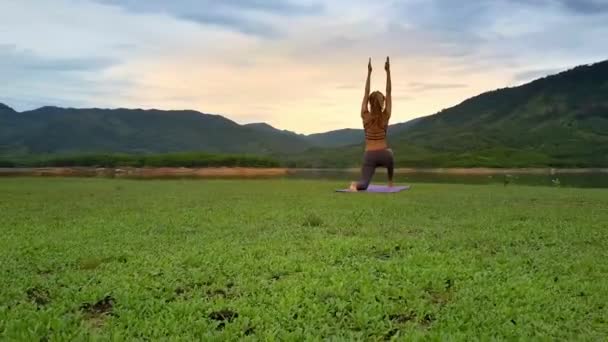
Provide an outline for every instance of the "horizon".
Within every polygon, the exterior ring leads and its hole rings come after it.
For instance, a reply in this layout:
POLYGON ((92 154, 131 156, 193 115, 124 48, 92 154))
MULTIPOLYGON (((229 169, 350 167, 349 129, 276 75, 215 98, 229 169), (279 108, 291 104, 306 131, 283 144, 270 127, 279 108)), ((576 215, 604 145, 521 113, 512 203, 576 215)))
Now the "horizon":
MULTIPOLYGON (((92 109, 105 110, 142 110, 146 111, 151 110, 168 111, 166 112, 177 111, 194 111, 204 115, 214 115, 219 116, 243 126, 258 124, 262 124, 267 125, 274 129, 306 136, 328 133, 343 130, 362 130, 362 127, 345 127, 322 131, 306 133, 275 126, 268 122, 261 121, 247 122, 239 122, 230 117, 228 114, 217 113, 213 113, 190 108, 183 108, 163 109, 152 107, 147 108, 139 107, 67 107, 63 107, 51 104, 34 108, 29 110, 19 111, 9 104, 0 101, 0 105, 4 105, 20 113, 33 110, 40 109, 45 107, 82 110, 92 109)), ((543 78, 554 76, 573 70, 575 68, 594 65, 608 62, 608 59, 586 64, 578 65, 568 69, 562 70, 556 70, 555 73, 539 77, 523 84, 516 86, 507 86, 494 89, 490 89, 465 99, 460 100, 454 104, 442 109, 443 110, 457 106, 474 97, 497 90, 517 87, 532 83, 543 78)), ((400 121, 396 122, 393 120, 390 125, 402 124, 413 120, 432 116, 441 112, 441 109, 437 112, 425 115, 416 116, 405 121, 400 121)))
POLYGON ((0 87, 0 102, 20 112, 46 106, 81 108, 133 108, 171 110, 182 108, 223 116, 240 124, 263 122, 279 129, 306 135, 346 128, 360 129, 359 109, 363 92, 367 60, 371 54, 373 66, 372 88, 384 92, 384 58, 391 55, 393 86, 393 124, 433 114, 487 91, 520 85, 544 76, 604 60, 608 54, 608 3, 597 1, 545 0, 533 1, 511 0, 462 4, 455 4, 445 0, 370 3, 338 1, 328 3, 320 1, 232 1, 221 3, 182 1, 121 2, 116 0, 58 1, 28 1, 3 5, 0 21, 9 30, 0 30, 0 74, 6 78, 0 87))
MULTIPOLYGON (((307 135, 321 134, 340 130, 357 129, 362 130, 362 128, 356 128, 348 127, 335 129, 328 131, 305 133, 284 129, 280 127, 277 127, 267 122, 260 121, 256 122, 241 123, 234 120, 227 115, 223 114, 206 112, 193 109, 182 108, 172 109, 147 108, 129 107, 62 107, 54 105, 47 105, 35 108, 29 110, 19 111, 9 104, 0 101, 0 105, 4 105, 14 110, 18 113, 21 113, 47 107, 50 108, 60 108, 65 109, 86 110, 92 109, 103 110, 118 110, 122 109, 127 110, 141 110, 145 111, 152 110, 156 110, 169 112, 174 111, 193 111, 205 115, 217 115, 234 122, 242 126, 261 124, 267 125, 274 129, 282 131, 286 131, 300 135, 309 136, 307 135)), ((405 122, 394 122, 389 125, 399 124, 405 122)), ((420 116, 415 118, 421 118, 426 116, 420 116)), ((406 121, 410 121, 415 119, 411 119, 406 121)))

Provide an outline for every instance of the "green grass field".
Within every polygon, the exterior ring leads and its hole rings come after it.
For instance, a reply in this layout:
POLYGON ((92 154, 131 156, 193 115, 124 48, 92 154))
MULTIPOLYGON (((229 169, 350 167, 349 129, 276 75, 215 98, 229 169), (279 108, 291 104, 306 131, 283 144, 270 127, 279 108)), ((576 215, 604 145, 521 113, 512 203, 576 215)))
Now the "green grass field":
POLYGON ((330 338, 340 340, 482 339, 601 340, 608 339, 608 191, 570 188, 415 184, 411 191, 398 194, 336 194, 331 190, 344 183, 286 180, 146 181, 98 179, 3 178, 0 183, 0 340, 163 340, 294 340, 330 338))

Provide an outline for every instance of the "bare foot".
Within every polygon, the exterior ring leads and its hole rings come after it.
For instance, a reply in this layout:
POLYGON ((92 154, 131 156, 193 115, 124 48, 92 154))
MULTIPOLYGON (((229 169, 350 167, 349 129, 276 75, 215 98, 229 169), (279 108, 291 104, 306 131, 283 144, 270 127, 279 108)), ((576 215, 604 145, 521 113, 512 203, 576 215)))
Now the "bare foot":
POLYGON ((388 187, 392 188, 393 186, 394 188, 394 183, 391 181, 388 182, 388 187))
POLYGON ((355 182, 351 182, 349 189, 351 192, 355 192, 359 191, 357 189, 357 183, 355 182))

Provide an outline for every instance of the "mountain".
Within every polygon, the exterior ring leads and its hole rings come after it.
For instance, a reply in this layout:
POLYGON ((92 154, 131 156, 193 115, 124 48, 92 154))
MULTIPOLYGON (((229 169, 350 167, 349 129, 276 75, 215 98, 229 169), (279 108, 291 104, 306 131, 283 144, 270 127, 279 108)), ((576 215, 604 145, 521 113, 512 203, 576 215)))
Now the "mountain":
MULTIPOLYGON (((595 64, 582 66, 516 87, 500 89, 481 94, 436 114, 389 126, 389 142, 395 153, 397 166, 480 166, 503 167, 552 166, 608 166, 608 60, 595 64)), ((185 110, 171 111, 128 109, 80 109, 49 107, 19 113, 0 103, 0 154, 100 152, 153 153, 187 151, 199 151, 213 153, 240 153, 270 155, 280 158, 287 165, 301 167, 344 167, 357 166, 361 160, 364 134, 362 130, 346 129, 305 136, 276 128, 264 123, 241 125, 221 116, 185 110)))
POLYGON ((17 119, 17 113, 11 108, 1 103, 0 104, 0 152, 2 152, 2 140, 9 142, 17 138, 14 136, 18 134, 18 129, 15 123, 17 119))
POLYGON ((307 147, 309 145, 306 138, 306 135, 300 134, 287 130, 281 130, 274 127, 266 123, 249 123, 242 126, 258 132, 271 135, 275 135, 293 139, 298 141, 307 147))
POLYGON ((363 131, 362 129, 344 129, 315 134, 304 135, 285 130, 280 130, 265 123, 254 123, 245 125, 244 126, 261 132, 299 138, 303 143, 311 147, 334 147, 347 146, 357 144, 361 144, 364 138, 363 131))
MULTIPOLYGON (((321 133, 313 134, 306 136, 307 140, 314 146, 319 147, 333 148, 338 147, 355 145, 360 146, 365 139, 365 135, 363 129, 342 129, 321 133)), ((389 134, 398 134, 403 133, 413 127, 422 118, 417 118, 406 122, 390 125, 388 129, 389 134)))
POLYGON ((304 135, 300 134, 287 130, 281 130, 274 127, 266 123, 261 122, 259 123, 255 123, 245 124, 242 126, 252 129, 263 132, 272 133, 278 133, 283 134, 289 136, 293 136, 304 137, 304 135))
POLYGON ((608 165, 608 61, 595 64, 582 66, 517 87, 501 89, 485 93, 467 100, 460 104, 419 121, 414 129, 405 134, 396 135, 396 146, 412 145, 429 149, 435 152, 446 152, 454 154, 478 154, 473 160, 480 162, 498 150, 519 155, 534 155, 538 162, 544 161, 556 165, 585 166, 608 165))
MULTIPOLYGON (((298 137, 308 144, 314 147, 330 148, 357 145, 360 147, 365 138, 363 129, 353 129, 349 128, 307 135, 298 134, 290 131, 277 129, 265 123, 255 123, 244 125, 247 127, 255 129, 262 132, 277 134, 282 134, 293 137, 298 137)), ((394 133, 401 133, 415 125, 421 118, 417 118, 403 123, 394 124, 389 126, 389 132, 394 133)))
MULTIPOLYGON (((517 87, 500 89, 481 94, 434 115, 417 119, 405 130, 389 129, 389 141, 395 153, 397 164, 403 166, 479 166, 502 167, 551 166, 585 167, 608 166, 608 60, 595 64, 582 66, 517 87)), ((352 147, 342 147, 328 150, 309 152, 293 157, 291 162, 299 166, 322 165, 329 166, 357 166, 360 158, 360 149, 352 147)))
POLYGON ((330 147, 334 147, 347 146, 355 144, 361 144, 361 143, 365 137, 362 129, 341 129, 322 133, 312 134, 307 136, 308 141, 315 146, 330 147))
POLYGON ((19 113, 0 102, 0 153, 17 154, 31 153, 35 154, 58 153, 102 152, 145 153, 157 153, 187 151, 203 151, 213 153, 237 153, 282 155, 302 152, 312 147, 329 147, 362 144, 362 130, 348 130, 356 133, 344 138, 340 131, 308 136, 285 130, 279 130, 265 123, 257 123, 240 125, 224 117, 187 110, 168 111, 132 109, 82 109, 51 107, 45 107, 19 113))
POLYGON ((299 138, 305 144, 311 147, 336 147, 347 146, 357 144, 361 144, 364 138, 363 131, 362 129, 343 129, 322 133, 306 135, 300 134, 286 130, 280 130, 266 123, 253 123, 244 125, 246 127, 265 133, 276 134, 299 138))
POLYGON ((80 109, 49 107, 18 113, 3 104, 0 108, 0 152, 11 153, 35 153, 118 152, 132 153, 194 151, 203 151, 213 153, 239 153, 260 154, 301 152, 310 147, 301 138, 284 135, 262 133, 255 129, 242 126, 221 116, 185 110, 175 111, 116 109, 80 109))
POLYGON ((5 115, 11 114, 16 112, 11 108, 4 104, 0 103, 0 115, 7 114, 5 115))
MULTIPOLYGON (((211 153, 238 153, 284 155, 299 153, 314 147, 328 148, 355 145, 361 146, 364 137, 363 130, 347 129, 309 135, 298 134, 287 130, 280 130, 265 123, 256 123, 240 125, 224 117, 187 110, 170 111, 131 109, 82 109, 51 107, 45 107, 19 113, 4 104, 0 104, 0 153, 17 154, 75 153, 88 152, 158 153, 186 151, 203 151, 211 153)), ((400 129, 409 123, 392 125, 390 129, 400 129)))

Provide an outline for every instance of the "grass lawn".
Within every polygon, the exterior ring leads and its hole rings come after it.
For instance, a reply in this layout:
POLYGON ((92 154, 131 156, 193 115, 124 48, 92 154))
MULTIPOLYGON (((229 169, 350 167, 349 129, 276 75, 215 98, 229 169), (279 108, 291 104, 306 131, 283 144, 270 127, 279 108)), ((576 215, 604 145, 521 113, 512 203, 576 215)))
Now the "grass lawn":
POLYGON ((608 336, 608 190, 540 187, 414 184, 412 191, 395 194, 336 194, 331 189, 348 184, 323 181, 274 180, 182 180, 144 181, 100 179, 2 178, 0 188, 0 340, 174 339, 187 340, 294 340, 331 338, 340 340, 481 339, 605 340, 608 336))

